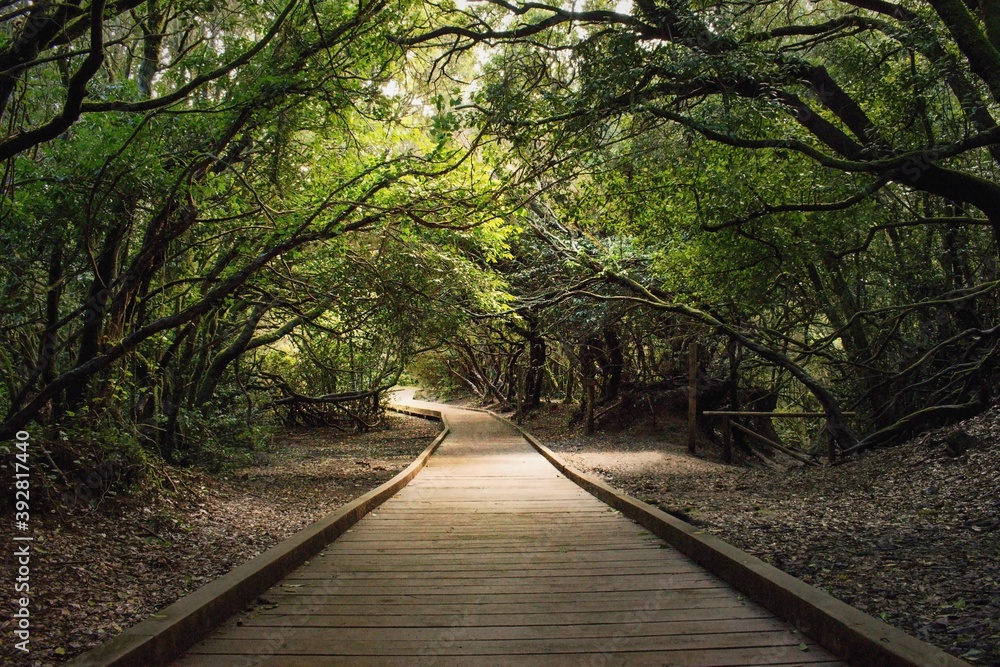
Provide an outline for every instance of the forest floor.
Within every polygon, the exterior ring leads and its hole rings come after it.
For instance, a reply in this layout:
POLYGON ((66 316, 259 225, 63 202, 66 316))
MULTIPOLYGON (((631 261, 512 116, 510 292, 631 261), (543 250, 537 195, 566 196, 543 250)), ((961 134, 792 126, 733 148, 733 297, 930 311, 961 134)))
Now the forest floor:
MULTIPOLYGON (((28 654, 13 649, 11 614, 0 617, 0 660, 1 665, 56 665, 106 640, 253 557, 344 504, 383 483, 412 462, 440 431, 439 424, 415 418, 388 414, 386 428, 358 435, 327 428, 291 430, 274 442, 259 464, 216 475, 173 469, 168 472, 178 492, 107 497, 95 508, 52 514, 33 529, 35 558, 31 562, 31 634, 28 654)), ((0 581, 14 581, 12 557, 2 564, 0 581)))
POLYGON ((567 427, 568 406, 546 404, 526 420, 523 426, 575 467, 594 475, 640 499, 702 527, 726 541, 868 613, 976 665, 1000 667, 1000 405, 961 424, 923 435, 898 447, 875 451, 836 466, 740 467, 720 464, 710 446, 697 458, 686 450, 686 423, 679 419, 661 421, 655 428, 645 419, 622 429, 586 437, 567 427), (960 428, 978 440, 978 445, 958 457, 948 455, 943 437, 960 428))
MULTIPOLYGON (((640 421, 586 438, 569 425, 569 407, 547 403, 523 424, 576 467, 601 477, 637 497, 698 524, 731 543, 873 615, 981 666, 1000 667, 1000 406, 960 425, 981 443, 960 457, 949 457, 942 442, 945 431, 927 434, 899 447, 878 451, 835 467, 778 469, 728 466, 716 461, 710 447, 698 458, 687 453, 683 420, 640 421)), ((0 665, 54 665, 104 641, 393 476, 427 446, 440 428, 433 422, 390 415, 389 428, 355 436, 325 428, 289 431, 259 464, 216 475, 169 469, 178 493, 104 499, 96 509, 52 515, 34 532, 37 560, 32 563, 32 634, 30 655, 15 653, 8 641, 0 649, 0 665)), ((0 578, 12 581, 12 562, 4 562, 0 578)), ((0 634, 11 635, 10 618, 0 618, 0 634)))

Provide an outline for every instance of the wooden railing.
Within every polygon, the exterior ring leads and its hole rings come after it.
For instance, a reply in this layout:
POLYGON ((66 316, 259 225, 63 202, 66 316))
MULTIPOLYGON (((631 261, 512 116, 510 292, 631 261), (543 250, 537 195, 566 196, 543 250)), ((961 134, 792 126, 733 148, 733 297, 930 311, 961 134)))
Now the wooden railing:
MULTIPOLYGON (((728 411, 724 410, 699 412, 697 402, 697 382, 698 352, 697 343, 692 342, 689 347, 688 444, 688 448, 691 453, 695 453, 698 430, 697 422, 699 413, 705 417, 723 417, 723 458, 726 463, 732 463, 732 432, 733 428, 760 441, 777 450, 808 465, 815 465, 816 461, 799 452, 760 434, 736 422, 731 418, 738 417, 795 418, 827 418, 826 412, 800 412, 728 411)), ((836 458, 836 446, 831 437, 828 447, 828 460, 831 464, 836 458)), ((843 416, 855 416, 854 412, 845 412, 843 416)))

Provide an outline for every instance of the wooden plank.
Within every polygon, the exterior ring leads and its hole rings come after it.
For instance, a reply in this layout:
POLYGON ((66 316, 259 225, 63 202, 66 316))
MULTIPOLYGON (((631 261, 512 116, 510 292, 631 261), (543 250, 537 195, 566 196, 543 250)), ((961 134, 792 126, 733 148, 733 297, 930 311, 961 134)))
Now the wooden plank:
MULTIPOLYGON (((559 603, 568 604, 607 600, 628 600, 634 606, 643 604, 643 599, 663 593, 662 589, 638 589, 626 591, 586 591, 569 593, 553 592, 529 592, 482 594, 452 594, 448 595, 410 594, 396 590, 389 593, 358 593, 331 595, 296 593, 296 589, 277 588, 268 592, 265 599, 273 600, 279 603, 292 601, 296 604, 324 603, 341 604, 377 603, 384 604, 438 604, 442 603, 499 605, 507 603, 530 605, 559 603), (638 597, 636 593, 647 593, 638 597)), ((679 588, 671 589, 673 593, 684 591, 703 594, 712 590, 727 595, 731 592, 727 587, 694 584, 679 588)))
MULTIPOLYGON (((541 533, 527 532, 518 526, 512 527, 499 521, 495 527, 492 537, 498 541, 510 538, 522 539, 525 537, 558 538, 580 541, 576 538, 591 538, 596 540, 609 533, 603 531, 586 530, 577 535, 572 526, 550 525, 549 530, 541 533)), ((386 530, 379 534, 358 533, 344 538, 344 542, 338 541, 338 545, 353 542, 389 542, 407 539, 433 539, 439 536, 448 537, 455 537, 483 535, 482 528, 449 531, 443 525, 440 530, 433 530, 426 533, 416 533, 386 530)), ((619 539, 622 546, 627 546, 632 542, 642 540, 647 542, 656 541, 662 545, 662 541, 649 534, 641 535, 635 532, 623 531, 617 531, 609 537, 619 539)), ((619 543, 606 538, 602 541, 615 545, 619 543)))
POLYGON ((426 464, 449 433, 446 429, 407 467, 385 483, 341 507, 256 557, 161 610, 154 616, 128 629, 123 633, 71 660, 69 664, 81 667, 112 665, 141 665, 162 664, 177 656, 188 646, 207 634, 211 628, 242 609, 262 592, 317 552, 407 485, 426 464))
MULTIPOLYGON (((556 534, 539 544, 540 540, 529 537, 520 538, 513 536, 502 539, 495 537, 440 537, 432 539, 364 539, 346 540, 343 544, 345 551, 394 549, 417 553, 424 550, 439 550, 445 545, 460 550, 501 550, 516 549, 533 551, 542 548, 572 549, 581 551, 612 547, 621 542, 611 539, 604 539, 593 541, 575 536, 556 534)), ((646 548, 659 549, 659 544, 653 539, 645 539, 633 545, 633 549, 646 548)))
MULTIPOLYGON (((342 640, 339 631, 321 628, 287 628, 268 633, 265 628, 241 628, 228 630, 224 638, 217 633, 191 649, 190 654, 265 654, 278 648, 283 655, 314 655, 318 654, 352 656, 407 656, 430 652, 436 655, 528 655, 542 653, 570 654, 606 651, 610 640, 623 649, 665 652, 722 648, 743 648, 798 647, 802 640, 788 631, 672 636, 625 636, 608 632, 603 636, 573 637, 548 637, 536 639, 466 639, 461 636, 450 642, 444 634, 415 641, 397 640, 383 633, 371 640, 342 640)), ((456 630, 455 635, 464 634, 456 630)))
MULTIPOLYGON (((433 554, 442 548, 445 543, 440 542, 421 548, 406 549, 404 545, 393 545, 347 546, 334 552, 336 555, 345 556, 412 555, 413 559, 433 554)), ((584 554, 590 551, 603 552, 607 550, 607 545, 534 545, 526 544, 522 546, 509 546, 504 548, 503 553, 531 560, 535 555, 554 554, 584 554)), ((454 545, 452 555, 474 556, 482 554, 484 550, 482 545, 454 545)), ((653 552, 660 551, 656 545, 630 545, 630 549, 620 549, 623 558, 632 553, 653 552)))
POLYGON ((225 655, 188 655, 176 663, 177 667, 441 667, 566 667, 570 665, 597 665, 603 667, 739 667, 760 667, 766 665, 777 667, 844 667, 843 663, 830 661, 821 654, 806 652, 790 647, 772 648, 764 650, 730 649, 714 649, 694 651, 673 651, 668 654, 669 660, 661 653, 628 652, 611 646, 608 650, 589 653, 509 656, 501 655, 459 657, 429 654, 396 657, 382 656, 376 658, 361 656, 354 657, 313 655, 309 656, 294 656, 272 653, 255 656, 225 655))
MULTIPOLYGON (((465 496, 482 493, 493 495, 506 495, 516 492, 533 491, 538 492, 539 497, 553 497, 578 498, 592 503, 594 499, 576 485, 552 485, 552 480, 566 480, 565 476, 539 478, 534 480, 524 480, 512 481, 508 476, 477 482, 470 480, 460 483, 455 483, 455 474, 437 477, 428 476, 415 483, 414 490, 434 489, 444 495, 465 496)), ((482 475, 475 479, 482 480, 482 475)))
POLYGON ((815 649, 800 651, 801 637, 661 541, 583 491, 544 460, 508 426, 481 413, 448 410, 449 435, 415 481, 262 597, 264 604, 231 621, 193 649, 178 665, 380 665, 559 665, 596 664, 726 666, 829 664, 830 655, 815 649))
MULTIPOLYGON (((360 612, 348 613, 333 613, 338 608, 317 605, 296 607, 283 604, 280 609, 271 609, 240 619, 244 626, 254 626, 347 627, 391 628, 414 627, 458 627, 496 625, 513 627, 535 625, 556 626, 630 623, 635 619, 635 609, 604 610, 593 612, 567 611, 541 611, 530 613, 471 613, 457 609, 452 613, 413 613, 409 607, 389 608, 366 608, 360 612)), ((643 610, 650 621, 668 622, 681 621, 730 621, 746 619, 765 619, 774 623, 773 616, 757 606, 736 607, 719 607, 643 610)))
POLYGON ((365 531, 343 536, 338 544, 381 543, 407 541, 433 542, 441 539, 456 540, 491 540, 498 543, 528 540, 562 540, 606 544, 614 547, 623 541, 634 541, 663 543, 650 533, 641 533, 620 527, 607 530, 576 529, 560 526, 552 526, 546 531, 527 530, 522 528, 510 528, 500 531, 495 527, 492 532, 480 527, 472 529, 450 529, 443 526, 436 530, 419 531, 391 531, 387 530, 376 533, 365 531))
MULTIPOLYGON (((554 614, 568 612, 600 612, 633 611, 636 607, 635 595, 615 596, 609 594, 602 596, 538 600, 524 599, 507 602, 498 602, 486 597, 478 597, 466 602, 457 601, 452 598, 444 598, 416 600, 404 595, 394 597, 315 596, 311 598, 276 595, 269 595, 265 598, 270 603, 261 610, 250 613, 313 613, 305 610, 313 610, 319 614, 362 614, 383 613, 389 615, 398 615, 402 613, 425 614, 482 614, 493 613, 554 614)), ((642 608, 653 611, 690 610, 694 613, 701 609, 734 609, 757 608, 754 603, 739 600, 731 590, 721 589, 682 589, 671 591, 659 591, 642 602, 642 608)))
POLYGON ((520 579, 613 576, 642 574, 654 575, 704 572, 692 564, 676 563, 668 566, 655 562, 645 566, 631 564, 607 567, 580 566, 571 569, 507 565, 497 568, 476 567, 447 569, 418 569, 402 571, 391 568, 377 570, 337 569, 321 564, 311 564, 303 567, 287 576, 285 581, 292 581, 316 579, 359 580, 369 581, 375 579, 387 582, 398 580, 402 582, 423 580, 460 581, 474 581, 490 578, 508 577, 514 574, 520 579))
MULTIPOLYGON (((562 501, 517 502, 502 500, 476 500, 464 501, 442 499, 438 501, 419 501, 409 502, 404 505, 386 509, 383 511, 396 510, 416 513, 432 507, 436 512, 449 514, 453 512, 464 513, 486 512, 542 514, 563 513, 576 514, 581 511, 586 512, 588 508, 574 507, 573 503, 562 501)), ((605 511, 595 508, 593 512, 599 515, 605 511)))
POLYGON ((580 592, 602 593, 634 591, 656 591, 665 587, 678 588, 719 588, 727 585, 703 571, 699 573, 668 574, 648 576, 534 578, 498 577, 479 580, 431 579, 415 580, 409 583, 396 581, 338 579, 308 579, 284 580, 278 587, 282 593, 308 595, 330 594, 343 595, 359 594, 380 596, 399 592, 411 595, 426 595, 449 596, 459 593, 463 595, 489 595, 522 593, 526 594, 555 593, 574 594, 580 592))
MULTIPOLYGON (((545 552, 523 553, 494 553, 474 552, 452 553, 428 553, 422 555, 427 566, 422 566, 406 553, 372 554, 348 557, 338 551, 315 557, 311 562, 325 563, 334 568, 346 571, 377 566, 382 569, 398 567, 402 570, 456 568, 460 567, 513 565, 522 566, 558 565, 565 566, 622 562, 621 553, 604 550, 584 551, 554 550, 545 552)), ((656 549, 639 549, 630 551, 628 562, 635 564, 651 562, 680 562, 683 557, 673 552, 656 549)))
POLYGON ((393 515, 394 521, 385 523, 386 530, 393 530, 393 526, 401 530, 407 530, 407 524, 412 531, 424 527, 457 527, 480 528, 491 525, 498 530, 528 526, 545 527, 551 529, 608 525, 607 521, 616 521, 622 518, 606 513, 581 513, 575 516, 571 513, 538 511, 532 512, 475 511, 443 514, 426 511, 402 512, 393 515))
POLYGON ((560 576, 545 575, 525 576, 519 571, 507 571, 494 573, 489 576, 480 576, 459 571, 424 577, 401 577, 383 576, 379 574, 363 576, 340 576, 335 573, 310 572, 307 576, 286 577, 283 581, 306 586, 334 582, 341 586, 360 585, 370 587, 374 581, 384 585, 410 589, 422 588, 428 586, 449 589, 460 587, 471 592, 487 587, 491 588, 517 586, 531 586, 535 591, 546 590, 547 586, 560 587, 578 587, 596 584, 602 585, 659 586, 680 582, 699 581, 722 582, 701 568, 691 567, 682 570, 635 573, 615 573, 596 575, 571 571, 563 571, 560 576))
POLYGON ((794 458, 807 465, 819 465, 803 454, 774 441, 743 426, 734 422, 730 425, 738 430, 759 440, 785 454, 794 458))
MULTIPOLYGON (((421 491, 433 489, 436 493, 445 497, 477 497, 483 494, 490 496, 509 496, 519 500, 525 500, 524 491, 532 491, 531 499, 560 498, 570 500, 580 500, 586 502, 595 502, 594 498, 578 487, 571 484, 552 485, 553 479, 564 480, 564 475, 557 478, 546 478, 533 483, 523 482, 512 483, 504 478, 495 479, 488 484, 454 484, 452 476, 437 480, 425 478, 415 483, 409 495, 414 495, 421 491)), ((404 496, 397 496, 391 503, 403 502, 404 496)))
MULTIPOLYGON (((550 587, 542 591, 532 590, 522 586, 479 586, 459 593, 443 588, 385 587, 363 586, 344 586, 334 582, 328 586, 279 585, 268 594, 280 600, 282 596, 298 598, 312 597, 317 598, 335 596, 348 598, 407 599, 414 601, 441 599, 459 602, 488 601, 492 603, 527 599, 538 601, 570 601, 585 593, 604 596, 614 594, 629 594, 638 604, 637 593, 653 595, 660 589, 654 585, 615 585, 601 584, 588 588, 582 586, 550 587)), ((675 581, 668 584, 679 590, 726 589, 725 585, 716 581, 704 580, 675 581)))
MULTIPOLYGON (((501 521, 516 520, 522 517, 533 517, 536 521, 551 523, 560 521, 564 518, 575 517, 583 517, 589 514, 596 518, 607 514, 607 510, 599 512, 592 512, 585 510, 578 512, 568 512, 564 510, 554 510, 548 511, 538 510, 530 512, 515 508, 505 508, 499 505, 486 510, 481 510, 477 513, 483 517, 499 516, 501 521)), ((428 519, 445 519, 455 514, 455 508, 446 510, 442 509, 435 510, 431 509, 415 511, 400 510, 396 516, 413 520, 419 520, 424 517, 428 519)), ((471 520, 475 520, 476 516, 471 511, 468 516, 471 520)))
POLYGON ((581 486, 661 537, 735 587, 751 596, 767 608, 803 629, 827 648, 859 665, 883 665, 887 667, 969 667, 967 663, 874 618, 726 543, 658 509, 632 498, 601 481, 576 471, 527 433, 522 434, 554 465, 581 486))
POLYGON ((445 526, 479 526, 488 525, 492 519, 497 528, 530 524, 550 527, 555 526, 600 525, 608 520, 615 520, 621 518, 607 512, 597 513, 580 512, 579 514, 562 512, 524 512, 490 513, 484 512, 438 513, 430 511, 401 512, 391 515, 397 525, 424 526, 440 525, 445 526))
POLYGON ((698 566, 676 558, 661 560, 637 560, 618 566, 613 561, 522 561, 506 559, 491 559, 475 554, 468 560, 449 560, 424 567, 402 560, 379 562, 375 559, 364 562, 352 562, 347 559, 315 559, 289 577, 339 576, 357 578, 371 577, 406 578, 424 578, 460 576, 490 576, 521 572, 526 576, 571 576, 575 574, 591 574, 595 576, 620 573, 629 574, 652 574, 691 571, 698 566))
POLYGON ((642 550, 651 547, 666 554, 677 553, 661 547, 662 542, 651 537, 622 533, 606 538, 590 534, 579 536, 568 532, 554 531, 548 534, 521 534, 510 530, 507 535, 501 536, 458 532, 454 533, 444 532, 430 535, 410 536, 405 534, 388 536, 362 536, 342 542, 326 553, 332 554, 350 550, 401 547, 410 543, 414 549, 439 547, 443 541, 461 548, 472 547, 511 545, 544 548, 559 547, 573 550, 577 553, 620 552, 622 543, 627 541, 632 548, 642 550))
POLYGON ((408 532, 384 527, 381 534, 366 532, 344 537, 345 543, 349 542, 400 541, 418 538, 424 540, 436 541, 441 539, 458 540, 488 539, 533 540, 539 541, 558 536, 562 539, 572 539, 576 541, 619 540, 630 540, 636 537, 645 540, 658 540, 649 533, 642 534, 619 527, 609 527, 605 529, 589 526, 577 527, 555 526, 543 529, 526 525, 504 526, 503 534, 498 536, 498 526, 490 527, 484 525, 467 527, 442 526, 418 532, 408 532))
POLYGON ((299 625, 295 617, 283 617, 284 623, 242 625, 220 628, 212 637, 219 640, 241 639, 301 641, 321 644, 332 642, 380 642, 387 640, 396 643, 432 643, 453 641, 458 634, 463 642, 529 642, 547 641, 554 637, 564 640, 579 640, 673 638, 675 643, 681 643, 690 637, 707 634, 706 642, 712 642, 719 635, 731 635, 740 646, 748 646, 739 635, 746 633, 762 633, 773 638, 766 645, 775 645, 778 636, 789 645, 801 643, 801 639, 771 618, 690 621, 647 621, 644 612, 635 611, 631 618, 619 623, 507 625, 502 624, 476 625, 434 625, 419 627, 391 626, 387 627, 299 625))
POLYGON ((346 549, 394 547, 409 544, 414 550, 426 547, 438 549, 443 541, 464 548, 470 546, 488 546, 502 547, 506 545, 518 546, 569 547, 579 547, 589 550, 614 549, 625 540, 630 540, 635 548, 653 547, 659 549, 661 542, 652 537, 623 534, 602 537, 595 535, 576 535, 568 531, 553 531, 546 536, 529 534, 525 535, 512 534, 498 535, 468 534, 443 532, 439 534, 427 535, 388 535, 376 536, 362 535, 346 539, 341 545, 346 549))
MULTIPOLYGON (((338 548, 335 553, 342 555, 366 555, 392 553, 400 554, 411 553, 415 558, 439 551, 446 543, 440 542, 421 548, 408 549, 402 544, 389 544, 365 546, 361 545, 346 545, 342 548, 338 548)), ((527 544, 523 546, 504 548, 504 552, 510 554, 572 553, 581 553, 591 551, 607 551, 607 545, 589 545, 585 544, 575 545, 533 545, 527 544)), ((658 551, 662 549, 654 544, 643 543, 629 545, 618 550, 623 554, 624 559, 626 552, 658 551)), ((450 553, 459 554, 476 554, 482 552, 482 548, 474 545, 448 545, 453 547, 450 553)))
MULTIPOLYGON (((338 550, 331 550, 314 558, 312 562, 324 562, 346 570, 380 565, 389 568, 393 567, 419 569, 442 567, 457 567, 477 565, 515 565, 519 566, 548 564, 573 565, 622 562, 622 553, 618 550, 599 549, 590 551, 559 550, 511 553, 464 552, 460 553, 426 553, 418 561, 407 553, 379 554, 348 558, 338 550)), ((628 563, 653 562, 691 562, 686 557, 673 550, 643 548, 631 550, 628 554, 628 563)))

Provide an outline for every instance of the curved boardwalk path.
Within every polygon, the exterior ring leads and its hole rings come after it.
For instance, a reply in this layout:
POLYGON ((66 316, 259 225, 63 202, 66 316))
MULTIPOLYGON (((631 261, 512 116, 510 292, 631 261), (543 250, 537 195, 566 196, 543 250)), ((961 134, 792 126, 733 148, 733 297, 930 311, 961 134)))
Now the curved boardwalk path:
POLYGON ((425 407, 442 408, 452 431, 415 480, 268 593, 261 608, 230 621, 174 663, 179 666, 283 665, 288 667, 338 665, 687 665, 809 665, 813 667, 839 665, 831 656, 671 548, 566 479, 512 429, 488 414, 414 402, 425 407))

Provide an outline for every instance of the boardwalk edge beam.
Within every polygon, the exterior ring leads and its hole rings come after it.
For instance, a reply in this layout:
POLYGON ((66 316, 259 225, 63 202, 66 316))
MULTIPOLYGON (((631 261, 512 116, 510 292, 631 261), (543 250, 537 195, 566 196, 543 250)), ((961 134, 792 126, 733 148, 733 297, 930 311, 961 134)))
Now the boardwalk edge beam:
POLYGON ((840 658, 854 665, 888 667, 970 667, 968 663, 879 620, 723 541, 659 509, 635 499, 599 480, 576 470, 520 426, 492 412, 497 419, 512 426, 559 471, 585 490, 653 533, 688 557, 776 615, 791 623, 801 632, 840 658))
POLYGON ((384 484, 345 505, 240 566, 184 597, 114 638, 82 654, 66 664, 76 667, 113 667, 162 665, 175 659, 229 618, 243 610, 246 606, 345 532, 358 521, 402 489, 423 468, 427 460, 450 432, 440 413, 418 409, 392 407, 398 412, 442 420, 444 428, 429 446, 407 467, 384 484))

